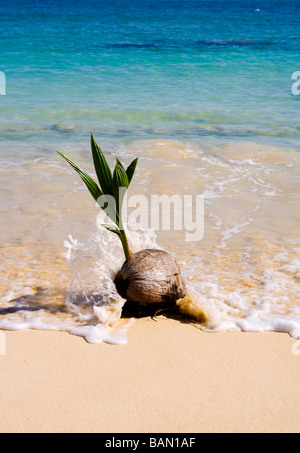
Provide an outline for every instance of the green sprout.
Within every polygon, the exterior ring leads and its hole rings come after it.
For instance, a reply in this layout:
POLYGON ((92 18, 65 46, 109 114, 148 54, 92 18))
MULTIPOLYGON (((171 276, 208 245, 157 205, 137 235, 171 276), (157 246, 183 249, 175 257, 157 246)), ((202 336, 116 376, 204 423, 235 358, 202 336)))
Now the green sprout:
POLYGON ((101 225, 117 235, 121 241, 125 255, 126 261, 132 254, 128 242, 122 219, 122 206, 124 197, 134 174, 137 164, 138 158, 133 160, 126 170, 117 157, 113 174, 102 151, 91 133, 91 146, 94 165, 95 170, 100 186, 85 172, 68 158, 58 151, 56 151, 59 155, 63 157, 79 175, 87 187, 92 196, 101 208, 112 221, 116 225, 106 224, 101 225))

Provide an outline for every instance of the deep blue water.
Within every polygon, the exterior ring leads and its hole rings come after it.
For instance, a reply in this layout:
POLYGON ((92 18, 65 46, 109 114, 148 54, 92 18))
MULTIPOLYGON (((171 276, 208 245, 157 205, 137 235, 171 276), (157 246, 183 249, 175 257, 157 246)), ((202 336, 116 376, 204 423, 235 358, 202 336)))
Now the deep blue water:
POLYGON ((105 142, 120 142, 140 138, 169 138, 192 141, 223 143, 235 141, 250 141, 299 148, 300 138, 300 97, 292 94, 292 74, 300 69, 300 3, 291 1, 257 0, 217 0, 195 1, 159 0, 67 1, 50 0, 44 1, 13 0, 8 3, 0 0, 0 70, 6 74, 6 96, 0 96, 0 129, 1 149, 10 145, 26 145, 51 147, 59 143, 86 143, 90 129, 105 142))

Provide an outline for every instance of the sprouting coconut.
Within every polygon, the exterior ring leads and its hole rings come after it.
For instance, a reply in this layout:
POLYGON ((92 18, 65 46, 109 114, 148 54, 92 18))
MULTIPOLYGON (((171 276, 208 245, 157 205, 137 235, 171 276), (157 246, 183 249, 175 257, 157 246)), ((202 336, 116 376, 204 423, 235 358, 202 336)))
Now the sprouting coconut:
POLYGON ((114 281, 118 292, 128 303, 142 307, 152 307, 159 308, 176 306, 176 301, 184 297, 186 291, 177 262, 168 252, 156 249, 148 249, 132 254, 127 238, 122 219, 122 204, 125 193, 129 186, 135 171, 138 160, 137 158, 125 169, 117 157, 115 167, 112 173, 103 153, 91 133, 91 146, 95 171, 99 181, 100 187, 92 178, 69 159, 61 153, 57 151, 73 168, 79 175, 96 201, 113 223, 101 225, 118 236, 122 244, 126 260, 116 276, 114 281))

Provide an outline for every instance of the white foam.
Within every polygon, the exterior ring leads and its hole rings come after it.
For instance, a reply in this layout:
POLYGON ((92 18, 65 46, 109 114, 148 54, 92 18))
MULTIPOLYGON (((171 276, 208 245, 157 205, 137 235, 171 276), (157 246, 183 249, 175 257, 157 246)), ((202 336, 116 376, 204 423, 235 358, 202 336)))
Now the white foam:
POLYGON ((95 326, 90 325, 77 327, 70 329, 70 334, 80 336, 84 338, 88 342, 93 344, 98 343, 104 342, 112 344, 126 344, 128 340, 127 339, 127 330, 134 320, 135 319, 131 319, 126 325, 122 327, 117 329, 104 324, 99 324, 95 326))
POLYGON ((296 259, 289 264, 283 265, 280 269, 288 272, 292 274, 297 278, 299 279, 300 277, 300 260, 296 259))
MULTIPOLYGON (((127 342, 127 331, 133 320, 126 321, 121 319, 122 310, 125 300, 117 292, 113 281, 116 273, 124 262, 123 250, 118 237, 103 228, 81 243, 70 235, 63 245, 68 249, 63 255, 68 260, 71 270, 72 278, 70 284, 70 291, 64 305, 52 313, 45 308, 34 305, 34 290, 18 284, 14 291, 7 291, 1 301, 1 307, 8 312, 0 321, 0 328, 6 330, 22 330, 29 329, 66 331, 73 335, 79 335, 90 343, 98 343, 105 342, 113 344, 123 344, 127 342), (9 303, 17 293, 29 294, 30 290, 33 297, 33 302, 26 302, 26 295, 14 300, 13 308, 9 303)), ((129 232, 128 236, 134 245, 134 252, 145 248, 152 248, 156 246, 154 232, 144 232, 129 232)))
MULTIPOLYGON (((72 279, 67 303, 72 306, 80 319, 89 319, 89 324, 70 329, 71 334, 83 336, 90 343, 106 342, 116 344, 126 344, 126 332, 132 321, 130 320, 126 325, 118 326, 125 301, 118 293, 114 284, 114 278, 124 261, 123 250, 117 236, 103 228, 101 228, 85 242, 81 243, 69 236, 69 241, 65 241, 65 245, 68 249, 65 257, 69 260, 72 273, 72 279), (82 313, 82 308, 91 305, 90 312, 88 309, 88 314, 82 313)), ((128 232, 128 237, 132 250, 136 252, 144 248, 152 248, 156 246, 154 231, 128 232)))

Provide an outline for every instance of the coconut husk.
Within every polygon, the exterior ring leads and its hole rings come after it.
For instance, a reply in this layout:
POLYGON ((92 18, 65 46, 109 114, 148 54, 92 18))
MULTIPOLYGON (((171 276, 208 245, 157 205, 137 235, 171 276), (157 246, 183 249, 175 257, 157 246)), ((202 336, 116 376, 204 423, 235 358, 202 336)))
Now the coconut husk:
POLYGON ((186 293, 185 285, 180 273, 180 269, 176 261, 171 254, 162 250, 154 249, 146 249, 134 254, 126 260, 121 269, 117 274, 115 278, 115 283, 117 290, 122 297, 127 300, 127 306, 139 306, 143 308, 150 306, 154 308, 175 306, 177 300, 184 297, 186 293))

